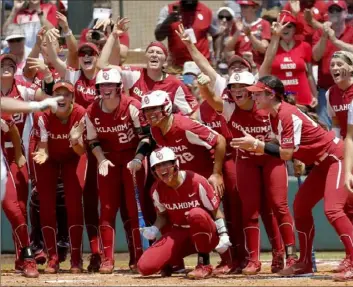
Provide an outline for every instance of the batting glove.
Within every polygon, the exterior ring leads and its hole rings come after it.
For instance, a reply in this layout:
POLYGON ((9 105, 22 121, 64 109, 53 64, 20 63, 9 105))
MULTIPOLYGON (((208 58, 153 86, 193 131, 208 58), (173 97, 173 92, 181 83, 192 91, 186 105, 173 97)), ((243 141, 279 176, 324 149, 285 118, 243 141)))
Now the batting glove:
POLYGON ((39 102, 30 102, 29 104, 33 112, 46 110, 50 108, 53 113, 55 113, 57 109, 58 105, 58 101, 64 100, 62 96, 60 96, 58 97, 47 98, 39 102))
POLYGON ((220 235, 219 240, 219 242, 215 249, 220 254, 222 254, 227 251, 227 250, 231 245, 232 247, 232 243, 230 242, 228 234, 225 233, 225 234, 220 235))
POLYGON ((149 226, 151 227, 147 227, 143 228, 143 231, 142 235, 148 240, 154 240, 156 237, 159 231, 159 229, 155 226, 149 226))
POLYGON ((104 159, 99 165, 98 170, 100 175, 101 175, 105 177, 108 173, 109 169, 109 166, 114 167, 115 165, 110 161, 106 159, 104 159))
POLYGON ((142 161, 140 159, 134 158, 134 159, 130 161, 127 165, 127 168, 130 170, 131 174, 135 173, 141 169, 142 165, 142 161))

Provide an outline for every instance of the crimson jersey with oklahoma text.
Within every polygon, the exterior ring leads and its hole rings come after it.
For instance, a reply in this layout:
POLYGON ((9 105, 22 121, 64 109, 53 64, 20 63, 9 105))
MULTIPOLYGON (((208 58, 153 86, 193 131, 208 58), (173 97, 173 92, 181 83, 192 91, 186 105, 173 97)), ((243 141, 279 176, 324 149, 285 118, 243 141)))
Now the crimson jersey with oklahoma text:
POLYGON ((147 69, 143 68, 136 68, 124 67, 124 70, 122 72, 122 77, 123 83, 125 88, 129 90, 129 94, 136 99, 141 102, 141 97, 147 93, 157 90, 162 90, 168 93, 171 100, 173 104, 173 108, 185 115, 188 115, 192 113, 198 108, 198 104, 196 99, 190 92, 186 86, 178 79, 175 76, 166 74, 165 78, 160 81, 155 81, 150 78, 147 73, 147 69))
POLYGON ((296 107, 283 101, 280 106, 276 117, 271 116, 271 123, 273 131, 276 135, 280 144, 281 148, 288 149, 294 149, 293 158, 297 159, 308 165, 312 165, 322 157, 326 153, 332 153, 342 145, 337 144, 341 141, 336 138, 334 132, 326 132, 319 124, 315 122, 296 107))
POLYGON ((169 221, 171 224, 184 227, 188 227, 186 218, 187 214, 186 213, 191 211, 191 209, 198 207, 204 209, 210 213, 218 209, 220 202, 220 198, 205 178, 196 173, 186 170, 188 171, 181 171, 183 178, 183 183, 176 189, 170 187, 161 181, 157 181, 151 188, 153 202, 159 213, 167 213, 169 221))
POLYGON ((37 142, 48 142, 48 152, 49 158, 60 162, 68 160, 79 156, 75 152, 71 146, 70 140, 70 132, 75 123, 79 123, 80 121, 84 121, 85 109, 78 104, 74 104, 73 109, 66 123, 62 123, 60 119, 56 115, 49 111, 43 112, 38 112, 34 114, 34 137, 37 142))
POLYGON ((141 129, 144 124, 140 112, 141 104, 135 99, 127 96, 123 94, 119 105, 114 112, 110 113, 104 112, 101 107, 101 100, 98 100, 92 103, 87 109, 86 121, 87 131, 87 140, 99 139, 103 152, 122 152, 127 150, 136 149, 140 140, 141 129))
MULTIPOLYGON (((36 92, 38 88, 36 85, 21 81, 15 80, 14 80, 12 88, 9 93, 5 95, 1 94, 1 96, 4 96, 13 98, 19 100, 26 101, 34 101, 35 95, 36 92)), ((12 118, 18 129, 21 137, 22 137, 25 126, 26 120, 28 115, 24 113, 16 113, 12 115, 12 118)), ((10 142, 11 140, 8 134, 4 137, 5 142, 10 142)))
POLYGON ((336 84, 330 88, 327 92, 326 97, 327 95, 327 105, 328 113, 330 117, 335 117, 338 121, 340 128, 340 133, 342 138, 346 138, 347 129, 348 111, 353 99, 353 84, 347 90, 343 91, 336 84))
POLYGON ((96 85, 95 87, 96 81, 95 77, 92 79, 88 79, 81 70, 76 70, 69 68, 68 68, 65 75, 65 79, 69 81, 74 85, 75 89, 75 102, 80 105, 86 108, 97 98, 96 85))
POLYGON ((279 45, 277 52, 274 59, 272 63, 272 74, 278 77, 283 83, 287 92, 293 92, 295 95, 297 103, 303 105, 310 105, 312 100, 312 95, 307 74, 307 63, 311 64, 312 58, 312 48, 309 44, 305 42, 297 41, 294 46, 290 51, 286 51, 279 45))
POLYGON ((217 143, 218 135, 219 134, 202 124, 182 115, 174 114, 173 122, 168 132, 164 136, 158 127, 151 127, 151 133, 158 146, 162 147, 165 146, 171 148, 179 159, 181 169, 192 170, 208 178, 212 174, 213 166, 213 149, 217 143))

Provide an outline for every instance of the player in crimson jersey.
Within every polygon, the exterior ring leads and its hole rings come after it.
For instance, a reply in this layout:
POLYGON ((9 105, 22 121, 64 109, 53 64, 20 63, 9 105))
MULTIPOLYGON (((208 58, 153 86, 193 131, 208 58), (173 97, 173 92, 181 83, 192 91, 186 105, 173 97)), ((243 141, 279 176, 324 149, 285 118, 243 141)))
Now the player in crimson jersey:
MULTIPOLYGON (((261 270, 261 263, 259 259, 260 248, 259 239, 259 214, 262 206, 263 189, 265 185, 265 196, 280 226, 280 230, 285 246, 288 267, 296 262, 295 239, 293 228, 293 220, 288 208, 287 189, 287 174, 285 162, 268 156, 262 156, 252 152, 240 151, 235 151, 234 156, 236 160, 236 171, 237 186, 242 203, 242 215, 246 248, 249 254, 247 266, 242 270, 243 274, 249 275, 256 274, 261 270)), ((266 141, 272 141, 270 124, 268 118, 268 113, 258 110, 244 88, 254 83, 255 79, 253 75, 247 71, 236 72, 232 74, 227 85, 225 79, 218 75, 208 62, 190 41, 189 37, 185 33, 184 28, 180 25, 178 34, 187 47, 195 62, 207 76, 201 76, 198 81, 201 85, 200 90, 201 94, 216 111, 222 114, 234 138, 243 136, 243 131, 247 131, 253 135, 266 141), (228 99, 221 99, 225 93, 228 99), (211 88, 205 88, 208 84, 211 88)), ((275 236, 272 241, 273 251, 273 260, 271 268, 272 272, 276 272, 282 269, 284 265, 283 258, 283 248, 279 236, 275 236)))
MULTIPOLYGON (((327 112, 332 121, 332 130, 336 132, 336 137, 345 139, 347 134, 347 128, 348 110, 352 103, 353 99, 353 80, 352 76, 353 66, 353 54, 345 51, 334 52, 330 64, 331 75, 336 83, 326 92, 327 103, 327 112)), ((353 197, 349 197, 346 206, 346 212, 352 223, 353 221, 353 197)), ((350 260, 348 253, 346 257, 334 271, 339 273, 346 267, 346 262, 350 260)))
POLYGON ((56 195, 57 179, 60 175, 64 183, 65 201, 68 216, 67 217, 70 241, 71 245, 71 273, 78 273, 82 272, 82 241, 83 225, 82 192, 79 176, 83 178, 83 174, 77 175, 76 171, 79 163, 80 157, 85 151, 82 136, 84 125, 84 119, 85 109, 74 103, 74 86, 69 82, 63 81, 59 81, 52 88, 54 96, 60 95, 65 98, 58 103, 58 108, 56 112, 45 112, 35 114, 34 125, 34 136, 36 139, 36 144, 34 148, 33 157, 36 181, 36 187, 39 195, 40 205, 40 220, 48 258, 48 262, 44 272, 49 274, 53 274, 59 272, 59 262, 56 239, 56 195))
POLYGON ((185 115, 190 115, 199 107, 196 99, 182 82, 174 76, 164 72, 164 68, 168 55, 166 47, 160 42, 151 42, 146 49, 147 68, 141 68, 133 69, 129 67, 122 68, 117 66, 112 66, 113 63, 110 60, 112 51, 114 51, 114 46, 119 44, 119 38, 112 35, 110 35, 102 51, 98 64, 100 68, 112 67, 117 69, 121 72, 124 88, 129 90, 129 94, 140 102, 143 95, 151 91, 158 90, 163 90, 169 93, 172 102, 174 111, 178 111, 185 115))
POLYGON ((315 231, 311 209, 323 198, 325 215, 338 234, 350 258, 350 262, 344 270, 332 278, 339 281, 353 279, 352 272, 353 247, 352 242, 353 226, 343 210, 348 197, 348 192, 344 186, 343 149, 343 142, 335 136, 333 131, 327 132, 316 122, 300 111, 297 107, 287 103, 283 83, 274 76, 266 76, 261 78, 257 84, 246 88, 253 94, 257 107, 270 113, 271 127, 280 144, 262 141, 245 132, 243 138, 236 138, 232 140, 232 146, 262 154, 267 154, 273 157, 288 160, 295 158, 307 165, 315 165, 299 189, 294 202, 294 212, 295 224, 298 232, 300 247, 300 258, 297 263, 279 272, 282 276, 289 276, 312 273, 312 250, 315 231))
POLYGON ((130 260, 130 268, 136 268, 136 264, 142 253, 141 242, 138 227, 138 216, 132 176, 129 170, 132 166, 135 172, 138 186, 142 191, 145 178, 145 173, 143 161, 145 155, 141 148, 149 143, 149 138, 142 134, 143 123, 140 116, 140 104, 137 100, 122 93, 121 75, 115 68, 98 71, 96 84, 102 99, 97 100, 88 107, 86 119, 87 131, 87 139, 94 155, 97 159, 99 197, 101 205, 100 222, 99 229, 104 250, 104 259, 100 268, 100 273, 112 273, 114 268, 115 224, 116 215, 121 206, 124 198, 132 231, 132 238, 128 238, 134 250, 133 256, 130 260))
MULTIPOLYGON (((208 182, 207 179, 191 171, 186 171, 179 167, 179 161, 177 156, 170 148, 164 147, 152 152, 150 159, 152 169, 158 180, 153 186, 151 193, 158 214, 154 226, 143 228, 143 236, 150 240, 155 240, 160 229, 166 226, 170 225, 170 231, 162 235, 160 239, 143 254, 138 263, 138 269, 141 274, 145 276, 154 274, 163 269, 165 266, 170 265, 189 255, 196 253, 202 253, 207 254, 215 249, 220 253, 224 253, 231 245, 225 224, 223 214, 219 208, 220 198, 218 194, 208 182)), ((204 279, 212 276, 212 266, 207 262, 199 262, 195 269, 186 275, 191 279, 204 279)))

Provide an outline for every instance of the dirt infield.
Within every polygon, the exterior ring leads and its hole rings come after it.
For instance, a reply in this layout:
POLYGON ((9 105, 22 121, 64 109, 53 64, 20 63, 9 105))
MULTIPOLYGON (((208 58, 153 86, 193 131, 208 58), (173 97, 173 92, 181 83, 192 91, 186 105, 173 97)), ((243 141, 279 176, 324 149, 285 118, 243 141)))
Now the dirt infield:
MULTIPOLYGON (((205 280, 197 281, 187 280, 183 274, 177 275, 167 278, 162 278, 158 275, 144 278, 137 274, 132 274, 127 267, 127 254, 117 254, 116 259, 116 269, 113 275, 105 275, 84 273, 79 275, 73 275, 68 273, 69 267, 68 261, 62 264, 60 273, 55 275, 47 275, 41 274, 38 279, 27 279, 14 272, 13 267, 13 263, 14 257, 11 255, 1 256, 1 286, 118 286, 215 286, 311 286, 353 286, 353 281, 341 283, 331 281, 332 274, 330 271, 339 262, 336 260, 318 259, 318 266, 319 272, 311 277, 282 278, 270 273, 270 262, 266 258, 263 262, 263 267, 260 275, 247 277, 240 275, 231 275, 212 278, 205 280)), ((195 257, 188 257, 185 262, 187 266, 191 269, 196 260, 195 257)), ((217 255, 212 256, 212 262, 215 266, 219 258, 217 255)), ((40 265, 40 273, 44 267, 40 265)))

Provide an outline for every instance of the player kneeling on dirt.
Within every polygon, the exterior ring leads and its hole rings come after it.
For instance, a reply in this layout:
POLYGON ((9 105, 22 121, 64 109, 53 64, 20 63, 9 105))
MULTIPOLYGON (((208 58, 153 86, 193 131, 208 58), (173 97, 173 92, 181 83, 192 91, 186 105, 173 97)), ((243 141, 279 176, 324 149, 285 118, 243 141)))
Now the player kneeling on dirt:
MULTIPOLYGON (((143 236, 149 240, 155 239, 160 229, 166 225, 170 225, 170 231, 166 233, 154 244, 144 252, 138 263, 138 271, 145 276, 155 274, 168 265, 172 266, 186 256, 197 253, 207 254, 214 249, 223 254, 231 245, 225 224, 224 217, 219 207, 220 199, 217 193, 205 178, 191 171, 179 170, 179 163, 173 151, 166 146, 153 152, 150 157, 151 168, 158 180, 151 189, 153 201, 157 211, 157 218, 153 226, 142 229, 143 236)), ((209 261, 202 262, 204 257, 200 255, 198 264, 195 269, 186 275, 191 279, 203 279, 212 276, 212 267, 209 261)))

